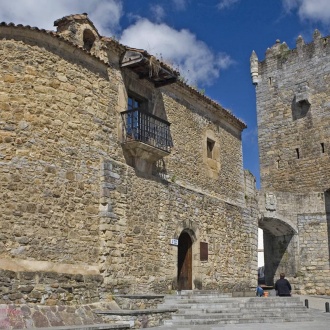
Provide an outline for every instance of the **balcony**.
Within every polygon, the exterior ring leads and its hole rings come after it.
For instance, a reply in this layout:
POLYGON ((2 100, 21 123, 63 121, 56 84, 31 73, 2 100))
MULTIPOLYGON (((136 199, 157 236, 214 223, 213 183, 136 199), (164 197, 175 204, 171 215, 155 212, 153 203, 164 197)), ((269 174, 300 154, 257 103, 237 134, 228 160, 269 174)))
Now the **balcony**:
POLYGON ((170 123, 138 108, 130 110, 121 113, 123 125, 122 127, 123 147, 132 157, 142 159, 150 162, 154 162, 170 154, 172 143, 170 132, 170 123))

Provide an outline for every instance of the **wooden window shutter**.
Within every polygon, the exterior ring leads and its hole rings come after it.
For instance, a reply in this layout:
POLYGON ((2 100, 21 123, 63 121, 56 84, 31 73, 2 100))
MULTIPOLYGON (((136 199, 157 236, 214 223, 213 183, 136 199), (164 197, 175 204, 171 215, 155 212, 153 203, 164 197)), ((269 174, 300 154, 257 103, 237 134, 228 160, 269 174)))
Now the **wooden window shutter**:
POLYGON ((200 260, 203 261, 208 261, 208 243, 204 242, 200 242, 200 260))

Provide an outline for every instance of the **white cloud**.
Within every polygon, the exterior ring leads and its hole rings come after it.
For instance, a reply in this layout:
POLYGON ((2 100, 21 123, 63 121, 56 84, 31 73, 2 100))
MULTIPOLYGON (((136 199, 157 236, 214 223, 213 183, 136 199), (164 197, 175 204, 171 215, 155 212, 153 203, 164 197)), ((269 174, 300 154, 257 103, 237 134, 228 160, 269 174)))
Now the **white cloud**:
POLYGON ((186 1, 187 0, 172 0, 174 5, 177 10, 183 10, 185 9, 187 4, 186 1))
POLYGON ((218 5, 217 4, 218 9, 223 10, 221 9, 226 9, 232 6, 241 0, 221 0, 218 5))
POLYGON ((165 11, 163 7, 159 5, 152 5, 150 9, 154 17, 153 17, 155 21, 159 22, 162 21, 166 14, 165 15, 165 11))
POLYGON ((58 0, 54 1, 44 0, 18 0, 12 1, 4 0, 0 0, 0 21, 11 22, 18 24, 29 25, 50 30, 54 30, 53 23, 56 19, 72 14, 77 14, 87 12, 90 18, 95 24, 101 34, 111 36, 117 32, 120 18, 122 14, 122 6, 120 1, 114 0, 90 0, 86 1, 76 0, 58 0))
POLYGON ((197 40, 195 35, 185 29, 178 31, 165 24, 155 24, 146 19, 140 19, 133 25, 124 30, 120 42, 129 46, 144 49, 152 54, 162 58, 163 60, 179 70, 188 83, 195 85, 210 85, 215 79, 219 77, 220 70, 229 67, 233 62, 227 54, 214 54, 203 41, 197 40))
MULTIPOLYGON (((121 42, 133 47, 142 48, 159 57, 180 71, 182 75, 192 85, 211 85, 219 76, 220 70, 229 67, 233 62, 228 55, 220 53, 216 54, 203 42, 197 39, 195 35, 186 29, 178 31, 165 24, 156 24, 140 17, 135 17, 135 22, 122 32, 121 42)), ((54 30, 53 22, 64 16, 86 12, 101 34, 105 36, 120 35, 121 29, 119 23, 123 12, 122 1, 118 0, 58 0, 54 1, 46 0, 0 0, 0 21, 11 22, 18 24, 29 25, 50 30, 54 30)), ((189 0, 172 0, 172 4, 175 4, 177 9, 183 10, 189 0)), ((162 7, 153 6, 158 23, 165 14, 162 7)))
POLYGON ((302 20, 306 19, 314 21, 319 21, 325 24, 330 25, 330 1, 328 0, 283 0, 284 8, 288 11, 297 10, 300 18, 302 20))

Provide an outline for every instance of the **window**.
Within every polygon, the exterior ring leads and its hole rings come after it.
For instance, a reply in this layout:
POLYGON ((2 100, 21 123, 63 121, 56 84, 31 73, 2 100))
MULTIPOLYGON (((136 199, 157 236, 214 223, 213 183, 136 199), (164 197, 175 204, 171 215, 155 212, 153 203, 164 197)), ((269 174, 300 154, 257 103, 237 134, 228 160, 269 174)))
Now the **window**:
POLYGON ((299 148, 294 149, 296 150, 296 156, 298 160, 300 157, 300 153, 299 148))
POLYGON ((212 140, 208 138, 207 138, 207 157, 213 159, 213 152, 215 143, 216 142, 212 140))
POLYGON ((127 110, 132 110, 141 108, 142 102, 142 101, 137 99, 137 98, 130 96, 128 98, 128 106, 127 110))
POLYGON ((129 94, 127 101, 127 110, 122 112, 121 114, 123 122, 123 141, 124 143, 128 142, 139 141, 164 151, 169 152, 171 147, 173 146, 170 134, 170 123, 165 120, 154 115, 149 111, 149 105, 148 100, 138 96, 135 94, 129 94))
POLYGON ((127 110, 131 111, 127 116, 127 120, 126 124, 127 128, 127 136, 131 136, 130 137, 135 139, 139 139, 139 135, 140 119, 139 110, 141 109, 142 105, 142 101, 132 96, 128 96, 128 101, 127 110))
POLYGON ((295 98, 294 101, 292 103, 292 114, 293 120, 297 120, 303 118, 307 116, 308 112, 310 109, 311 105, 308 100, 305 100, 305 99, 298 102, 297 103, 295 98))
POLYGON ((219 141, 219 137, 214 130, 209 129, 204 132, 202 143, 203 145, 202 155, 204 164, 206 165, 205 169, 209 177, 213 179, 217 179, 220 172, 221 162, 220 145, 219 141))
POLYGON ((200 261, 208 261, 208 243, 204 242, 200 242, 200 261))
POLYGON ((280 163, 281 159, 280 156, 278 156, 276 162, 276 168, 279 169, 280 167, 280 163))
POLYGON ((322 154, 325 153, 325 148, 324 143, 321 143, 321 152, 322 154))

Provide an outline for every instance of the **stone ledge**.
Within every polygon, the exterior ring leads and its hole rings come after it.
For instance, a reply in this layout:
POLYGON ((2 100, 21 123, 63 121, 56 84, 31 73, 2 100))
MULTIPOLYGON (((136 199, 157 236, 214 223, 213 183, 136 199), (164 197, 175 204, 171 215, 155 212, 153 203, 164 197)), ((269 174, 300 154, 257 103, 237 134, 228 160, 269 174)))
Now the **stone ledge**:
POLYGON ((38 328, 38 330, 88 330, 107 329, 129 329, 130 327, 129 325, 125 324, 119 325, 121 324, 95 324, 93 325, 85 325, 65 326, 54 327, 42 328, 38 328))
POLYGON ((177 309, 175 308, 171 308, 169 309, 151 309, 131 310, 96 310, 92 311, 96 314, 105 315, 129 316, 127 315, 145 315, 149 314, 166 313, 170 313, 177 312, 177 309))
POLYGON ((125 324, 129 325, 132 329, 136 329, 154 327, 161 326, 164 322, 164 320, 171 319, 172 313, 177 312, 177 309, 171 308, 166 309, 154 309, 118 310, 94 310, 93 313, 98 316, 102 318, 104 322, 111 324, 125 324))
POLYGON ((17 258, 13 259, 9 258, 0 258, 1 269, 6 270, 17 272, 27 271, 40 272, 45 272, 64 273, 71 274, 94 275, 99 275, 100 273, 98 265, 82 264, 74 264, 58 263, 46 261, 32 260, 26 260, 17 258))
POLYGON ((166 296, 163 295, 159 295, 145 294, 131 294, 133 295, 125 294, 119 294, 113 295, 114 298, 119 297, 119 298, 136 299, 162 299, 166 296))

